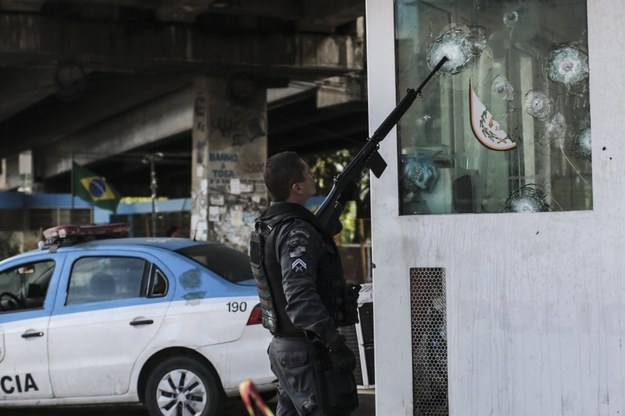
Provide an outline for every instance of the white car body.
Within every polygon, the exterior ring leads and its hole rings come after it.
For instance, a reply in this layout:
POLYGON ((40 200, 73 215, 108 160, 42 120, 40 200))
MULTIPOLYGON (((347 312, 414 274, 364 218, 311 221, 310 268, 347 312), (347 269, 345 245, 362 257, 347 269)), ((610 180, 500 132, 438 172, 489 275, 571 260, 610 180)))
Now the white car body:
MULTIPOLYGON (((0 262, 0 293, 12 286, 1 279, 9 280, 20 267, 54 267, 42 305, 38 307, 17 307, 8 295, 0 295, 0 331, 0 406, 58 405, 145 402, 146 386, 151 373, 158 364, 178 356, 184 356, 217 374, 219 395, 236 396, 241 382, 250 378, 259 391, 276 390, 275 378, 270 369, 266 352, 271 336, 260 324, 247 324, 252 312, 259 302, 252 281, 232 283, 194 261, 173 251, 187 245, 196 248, 207 244, 178 239, 124 239, 82 244, 56 250, 42 250, 26 253, 0 262), (88 299, 72 302, 75 285, 70 279, 83 279, 78 270, 86 263, 85 270, 99 266, 111 269, 130 262, 142 264, 141 295, 103 300, 88 299)), ((23 283, 29 279, 29 275, 19 275, 23 283)))

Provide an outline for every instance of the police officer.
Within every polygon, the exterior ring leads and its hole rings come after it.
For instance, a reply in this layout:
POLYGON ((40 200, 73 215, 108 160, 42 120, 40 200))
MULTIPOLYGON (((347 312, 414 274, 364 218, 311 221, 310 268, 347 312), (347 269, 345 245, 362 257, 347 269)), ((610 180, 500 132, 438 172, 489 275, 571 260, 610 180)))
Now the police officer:
POLYGON ((357 389, 353 374, 356 359, 337 329, 341 325, 350 325, 357 322, 356 301, 359 287, 346 285, 342 272, 340 258, 332 237, 325 232, 314 216, 305 206, 306 201, 316 193, 314 178, 309 166, 294 152, 282 152, 268 159, 264 174, 264 179, 273 203, 257 220, 250 244, 250 255, 263 311, 263 324, 274 336, 268 350, 271 367, 279 382, 277 416, 309 415, 313 416, 336 415, 349 415, 358 405, 357 389))

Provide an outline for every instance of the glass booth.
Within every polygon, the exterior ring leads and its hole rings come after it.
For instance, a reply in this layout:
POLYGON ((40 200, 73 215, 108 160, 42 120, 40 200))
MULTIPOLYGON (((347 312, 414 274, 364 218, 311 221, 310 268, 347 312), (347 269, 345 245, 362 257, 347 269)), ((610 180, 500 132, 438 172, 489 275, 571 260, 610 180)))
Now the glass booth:
POLYGON ((443 1, 399 0, 395 6, 395 25, 398 99, 402 98, 408 88, 415 88, 444 55, 449 59, 440 70, 438 82, 430 82, 424 90, 422 99, 417 100, 399 123, 399 173, 400 215, 471 213, 529 212, 592 210, 592 185, 591 129, 588 86, 589 71, 587 41, 586 0, 447 0, 443 1))

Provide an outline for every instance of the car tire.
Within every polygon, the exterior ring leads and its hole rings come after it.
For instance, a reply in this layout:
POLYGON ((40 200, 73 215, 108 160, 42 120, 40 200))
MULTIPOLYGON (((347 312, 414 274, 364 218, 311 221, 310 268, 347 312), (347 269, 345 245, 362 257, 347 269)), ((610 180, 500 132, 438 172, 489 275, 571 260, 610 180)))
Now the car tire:
POLYGON ((225 402, 225 396, 217 376, 212 369, 208 368, 197 360, 189 357, 174 357, 166 360, 156 366, 151 372, 148 378, 145 389, 145 406, 151 416, 165 416, 173 414, 184 416, 222 416, 225 402), (176 411, 175 406, 181 410, 176 411))

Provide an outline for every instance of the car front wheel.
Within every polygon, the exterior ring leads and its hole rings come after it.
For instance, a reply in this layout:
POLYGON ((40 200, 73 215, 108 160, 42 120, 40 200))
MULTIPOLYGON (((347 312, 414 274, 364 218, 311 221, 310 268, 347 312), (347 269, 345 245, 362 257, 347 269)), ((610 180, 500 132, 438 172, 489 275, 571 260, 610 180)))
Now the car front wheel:
POLYGON ((151 416, 217 416, 222 414, 225 399, 223 391, 216 376, 212 371, 193 358, 185 357, 175 357, 166 360, 156 366, 150 375, 146 384, 145 399, 145 405, 151 416))

